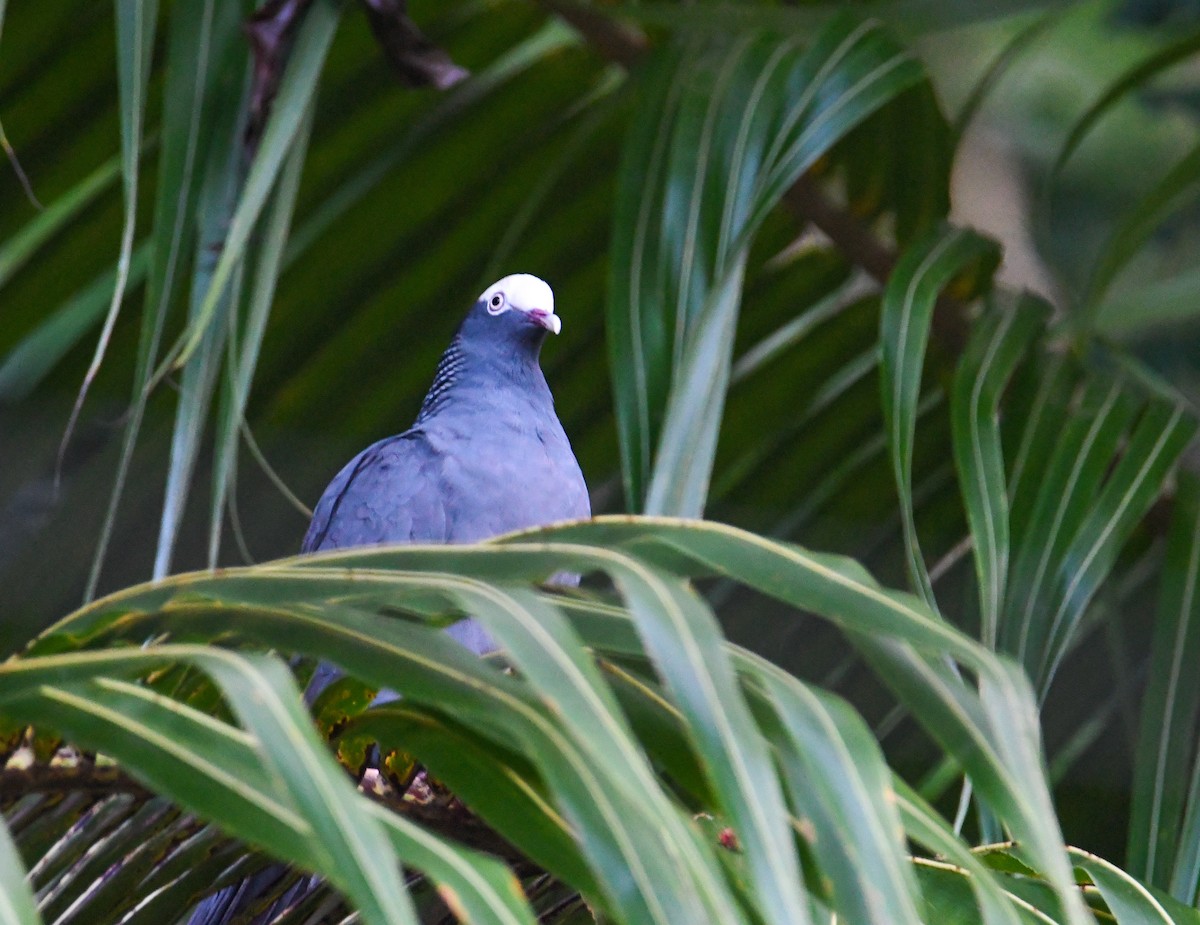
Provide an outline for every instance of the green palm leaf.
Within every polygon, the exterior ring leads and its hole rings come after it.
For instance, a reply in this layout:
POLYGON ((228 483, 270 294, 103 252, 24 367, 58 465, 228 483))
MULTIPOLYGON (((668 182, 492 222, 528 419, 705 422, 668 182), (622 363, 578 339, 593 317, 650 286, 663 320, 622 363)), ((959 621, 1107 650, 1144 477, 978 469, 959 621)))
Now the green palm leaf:
POLYGON ((995 648, 1005 596, 1010 556, 1009 508, 998 417, 1001 395, 1016 366, 1023 358, 1045 321, 1046 307, 1031 300, 991 315, 978 326, 956 373, 952 402, 955 456, 974 545, 977 581, 980 591, 981 637, 985 645, 995 648))
MULTIPOLYGON (((627 897, 615 888, 616 870, 655 871, 660 859, 642 855, 632 868, 597 869, 609 829, 628 829, 635 842, 639 822, 614 812, 631 781, 640 781, 639 793, 659 793, 632 744, 613 718, 621 715, 598 676, 589 674, 549 607, 504 586, 477 583, 539 577, 562 567, 605 570, 615 579, 668 695, 675 702, 719 801, 738 777, 728 756, 753 744, 733 731, 755 727, 748 715, 736 727, 710 717, 715 701, 695 674, 721 657, 716 636, 691 636, 704 626, 701 601, 617 548, 626 548, 685 575, 723 574, 841 623, 895 691, 974 778, 979 791, 1022 838, 1071 911, 1073 893, 1049 807, 1031 693, 1021 675, 906 597, 884 592, 851 562, 812 554, 717 525, 664 520, 603 520, 550 533, 551 545, 353 551, 153 585, 93 605, 51 630, 39 648, 112 630, 151 632, 143 620, 113 622, 114 614, 162 613, 177 630, 210 633, 235 629, 227 614, 188 603, 198 593, 240 608, 235 631, 261 635, 261 642, 328 657, 378 683, 401 677, 404 698, 454 711, 459 721, 494 736, 498 721, 519 737, 560 800, 615 908, 654 910, 654 905, 624 906, 627 897), (432 646, 454 674, 428 663, 421 669, 404 648, 380 646, 386 638, 412 646, 417 628, 368 616, 362 608, 402 607, 416 614, 473 613, 499 638, 552 714, 578 717, 582 724, 555 731, 501 687, 480 702, 483 666, 458 653, 452 644, 421 630, 420 647, 432 646), (982 677, 978 695, 939 666, 949 654, 982 677), (336 623, 310 610, 314 600, 337 601, 336 623), (410 666, 402 672, 378 662, 388 652, 410 666), (297 607, 307 600, 310 616, 261 608, 297 607), (568 744, 575 728, 588 731, 575 745, 568 744), (580 539, 613 547, 575 545, 580 539), (477 679, 463 688, 466 672, 477 679)), ((766 851, 775 836, 758 828, 753 813, 765 810, 731 802, 720 805, 746 846, 756 838, 766 851)), ((713 877, 691 837, 681 832, 675 843, 685 866, 673 876, 713 877)), ((799 883, 794 876, 767 866, 747 875, 799 883)), ((671 831, 673 812, 664 804, 658 830, 671 831)), ((718 695, 724 709, 737 694, 734 688, 718 695)), ((749 769, 752 751, 738 759, 749 769)))
POLYGON ((931 609, 938 609, 917 535, 912 494, 914 433, 923 366, 933 312, 940 291, 957 275, 964 272, 972 262, 995 263, 994 244, 966 231, 938 229, 908 250, 890 279, 881 313, 881 378, 884 415, 903 521, 909 581, 931 609))
POLYGON ((1013 173, 1050 172, 1071 238, 1034 241, 1058 285, 1104 296, 1105 330, 1144 332, 1150 310, 1190 314, 1186 260, 1196 144, 1186 68, 1159 77, 1196 48, 1190 28, 1137 36, 1085 9, 1024 24, 1003 16, 1045 4, 880 3, 871 9, 892 31, 826 3, 794 9, 755 5, 454 4, 419 12, 422 31, 475 75, 443 93, 396 88, 354 5, 313 0, 256 157, 240 136, 249 59, 235 3, 170 4, 121 1, 110 9, 46 0, 10 10, 0 66, 0 117, 48 210, 0 209, 4 430, 0 524, 7 652, 78 601, 87 567, 79 546, 102 536, 91 584, 228 561, 227 533, 258 567, 182 576, 112 594, 69 616, 0 669, 0 806, 18 860, 2 864, 18 921, 161 923, 279 858, 295 866, 260 897, 260 912, 301 887, 279 924, 347 916, 497 922, 964 921, 1195 921, 1200 794, 1192 738, 1190 547, 1194 510, 1188 377, 1164 389, 1129 350, 1102 344, 997 280, 991 241, 946 224, 955 140, 944 102, 1003 130, 1013 173), (553 282, 567 328, 546 347, 543 364, 600 512, 628 507, 739 524, 607 518, 474 547, 365 550, 308 559, 273 559, 295 548, 305 506, 349 453, 408 422, 459 311, 483 283, 519 268, 553 282), (1089 180, 1100 115, 1139 109, 1145 130, 1089 180), (313 659, 332 660, 348 673, 306 716, 282 658, 302 682, 313 659), (485 624, 505 650, 485 662, 467 656, 440 631, 467 614, 485 624), (1120 831, 1126 797, 1081 788, 1092 776, 1123 785, 1125 741, 1136 758, 1133 825, 1120 831), (56 481, 58 440, 81 376, 93 391, 56 481), (587 573, 582 591, 562 593, 532 586, 564 568, 587 573), (1101 34, 1110 79, 1071 69, 1101 34), (1161 178, 1121 173, 1165 153, 1161 178), (1144 632, 1157 587, 1160 628, 1152 647, 1144 632), (946 786, 968 777, 953 824, 946 786), (78 674, 15 682, 70 663, 78 674), (1064 846, 1063 832, 1119 864, 1064 846), (238 461, 244 438, 264 473, 238 461), (401 699, 371 706, 384 685, 401 699))
POLYGON ((803 52, 793 39, 751 35, 734 44, 695 38, 663 50, 644 76, 639 108, 625 145, 617 206, 609 300, 610 345, 627 499, 632 507, 663 514, 698 515, 703 509, 732 360, 732 347, 751 242, 762 221, 796 179, 850 129, 920 78, 919 69, 879 28, 838 17, 803 52))

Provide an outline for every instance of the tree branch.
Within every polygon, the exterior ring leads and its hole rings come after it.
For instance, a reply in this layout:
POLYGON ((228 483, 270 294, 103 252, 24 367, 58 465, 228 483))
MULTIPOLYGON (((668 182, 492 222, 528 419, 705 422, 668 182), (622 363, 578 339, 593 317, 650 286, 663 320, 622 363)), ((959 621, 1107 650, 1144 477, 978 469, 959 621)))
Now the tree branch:
MULTIPOLYGON (((493 855, 514 866, 529 868, 531 864, 524 855, 472 813, 445 788, 428 781, 420 774, 403 794, 376 780, 369 770, 362 781, 362 792, 391 810, 461 844, 493 855)), ((142 802, 157 795, 115 764, 96 764, 88 756, 82 756, 70 765, 53 765, 40 762, 22 766, 5 767, 0 773, 0 807, 7 808, 22 797, 31 794, 63 795, 85 794, 94 797, 77 808, 80 815, 96 802, 113 795, 127 794, 142 802)))
POLYGON ((635 27, 619 21, 601 12, 592 6, 578 3, 573 0, 540 0, 540 5, 569 24, 587 40, 588 44, 604 58, 630 71, 649 49, 649 43, 645 35, 635 27))
POLYGON ((52 794, 83 793, 92 794, 99 798, 120 794, 128 794, 140 799, 148 799, 155 794, 116 765, 98 766, 88 762, 72 766, 53 766, 39 763, 23 767, 7 767, 0 771, 0 804, 6 804, 28 794, 41 793, 52 794))

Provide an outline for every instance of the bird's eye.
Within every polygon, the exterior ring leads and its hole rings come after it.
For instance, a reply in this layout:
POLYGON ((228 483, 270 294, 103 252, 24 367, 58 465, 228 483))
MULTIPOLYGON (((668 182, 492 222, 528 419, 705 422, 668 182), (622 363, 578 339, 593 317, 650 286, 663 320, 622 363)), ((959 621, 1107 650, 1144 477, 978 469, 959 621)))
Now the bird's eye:
POLYGON ((505 298, 503 293, 495 293, 490 299, 488 303, 488 311, 492 314, 498 314, 503 308, 505 304, 505 298))

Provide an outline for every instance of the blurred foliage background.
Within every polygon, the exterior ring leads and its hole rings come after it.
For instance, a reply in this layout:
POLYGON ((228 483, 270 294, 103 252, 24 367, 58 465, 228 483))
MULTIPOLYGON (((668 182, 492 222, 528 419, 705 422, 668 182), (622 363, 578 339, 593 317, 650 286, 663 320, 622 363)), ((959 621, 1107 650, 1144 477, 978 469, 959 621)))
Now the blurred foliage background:
MULTIPOLYGON (((398 75, 359 5, 347 4, 337 28, 298 37, 314 74, 285 73, 264 133, 239 117, 250 51, 240 24, 254 4, 166 4, 152 42, 119 49, 111 6, 44 0, 0 6, 0 123, 16 161, 0 176, 0 645, 7 653, 88 597, 171 572, 277 558, 296 551, 310 506, 338 467, 362 446, 410 424, 439 355, 477 291, 506 272, 533 271, 553 284, 564 332, 545 348, 543 365, 600 513, 642 510, 695 514, 858 559, 888 587, 913 580, 878 373, 880 291, 897 258, 945 219, 1000 242, 995 300, 1029 289, 1052 307, 1048 351, 1103 379, 1119 372, 1151 393, 1200 398, 1200 272, 1192 259, 1200 238, 1200 4, 1178 0, 721 4, 521 2, 410 3, 407 14, 428 39, 428 55, 398 75), (767 214, 747 256, 727 397, 690 399, 720 428, 710 482, 674 507, 639 472, 622 394, 634 374, 614 336, 638 169, 621 151, 638 109, 646 48, 765 26, 803 39, 845 12, 877 16, 927 73, 851 131, 767 214), (201 81, 157 63, 183 61, 202 28, 224 68, 201 81), (63 439, 99 342, 104 354, 67 440, 63 439), (145 77, 145 110, 131 109, 127 91, 145 77), (212 274, 229 272, 227 294, 210 295, 212 274), (116 278, 125 279, 119 314, 110 311, 116 278), (186 346, 192 361, 181 370, 170 364, 186 346), (275 156, 269 178, 254 171, 275 156), (259 193, 261 211, 241 211, 259 193)), ((1151 630, 1174 483, 1164 477, 1161 497, 1129 531, 1129 543, 1045 693, 1044 736, 1066 841, 1125 862, 1143 686, 1151 674, 1151 630)), ((958 276, 934 317, 910 476, 917 530, 944 614, 972 634, 981 632, 966 522, 951 454, 950 383, 991 281, 987 260, 958 276)), ((895 768, 920 778, 930 767, 931 744, 885 696, 833 629, 815 620, 779 621, 769 600, 716 581, 704 588, 731 639, 852 699, 873 726, 895 768)), ((958 796, 944 765, 927 790, 951 816, 958 796)), ((1017 411, 1003 418, 1009 459, 1022 438, 1025 418, 1017 411)), ((1028 410, 1037 368, 1013 387, 1015 408, 1028 410)))

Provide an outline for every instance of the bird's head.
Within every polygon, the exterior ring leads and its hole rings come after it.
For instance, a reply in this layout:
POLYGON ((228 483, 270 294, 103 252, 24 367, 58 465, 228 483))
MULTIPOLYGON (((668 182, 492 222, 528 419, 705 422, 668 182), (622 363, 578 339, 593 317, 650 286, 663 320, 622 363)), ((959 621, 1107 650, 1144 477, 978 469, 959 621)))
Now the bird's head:
POLYGON ((490 286, 479 296, 475 309, 478 314, 497 321, 506 327, 514 325, 529 330, 532 325, 540 340, 546 330, 558 335, 561 329, 560 318, 554 314, 554 296, 550 286, 540 278, 529 274, 513 274, 503 278, 490 286))

